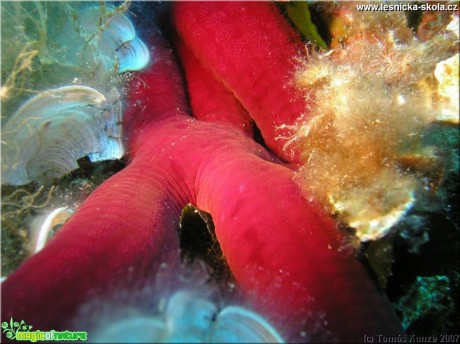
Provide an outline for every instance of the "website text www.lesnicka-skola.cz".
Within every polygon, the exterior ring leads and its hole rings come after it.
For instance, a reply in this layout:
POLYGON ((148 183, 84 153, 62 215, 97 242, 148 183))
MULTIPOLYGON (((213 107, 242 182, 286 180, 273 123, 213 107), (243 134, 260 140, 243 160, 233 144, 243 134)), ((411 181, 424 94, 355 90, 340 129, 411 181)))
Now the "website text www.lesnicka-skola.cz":
POLYGON ((455 4, 449 3, 392 3, 380 3, 376 4, 357 4, 355 8, 359 11, 458 11, 459 6, 458 3, 455 4))

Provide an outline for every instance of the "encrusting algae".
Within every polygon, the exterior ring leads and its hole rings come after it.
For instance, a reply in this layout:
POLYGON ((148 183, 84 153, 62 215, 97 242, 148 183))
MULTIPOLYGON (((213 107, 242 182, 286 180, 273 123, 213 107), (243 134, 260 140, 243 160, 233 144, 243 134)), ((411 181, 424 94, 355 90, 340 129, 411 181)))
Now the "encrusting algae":
MULTIPOLYGON (((323 6, 323 10, 338 18, 340 25, 336 22, 331 45, 338 47, 325 53, 314 53, 298 72, 297 77, 298 86, 304 89, 311 105, 307 116, 299 119, 296 129, 297 133, 288 144, 296 144, 300 146, 305 164, 298 173, 296 178, 309 194, 319 199, 348 226, 354 229, 358 238, 363 242, 383 237, 418 201, 418 196, 436 192, 446 173, 448 159, 443 147, 427 144, 423 136, 434 123, 443 122, 442 127, 458 123, 458 33, 452 32, 446 27, 425 42, 414 37, 403 13, 357 12, 353 4, 343 3, 338 5, 329 4, 323 6)), ((459 20, 453 14, 452 20, 459 20)))

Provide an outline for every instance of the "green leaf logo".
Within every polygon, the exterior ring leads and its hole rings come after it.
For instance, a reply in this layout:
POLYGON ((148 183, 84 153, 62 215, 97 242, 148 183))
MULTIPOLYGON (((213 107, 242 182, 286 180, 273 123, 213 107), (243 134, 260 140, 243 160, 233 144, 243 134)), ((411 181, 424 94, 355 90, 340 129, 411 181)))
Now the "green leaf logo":
POLYGON ((15 322, 11 316, 9 323, 5 321, 3 322, 2 323, 2 331, 8 339, 16 339, 16 335, 18 331, 28 331, 33 328, 32 327, 32 326, 26 324, 24 320, 22 320, 19 322, 15 322))

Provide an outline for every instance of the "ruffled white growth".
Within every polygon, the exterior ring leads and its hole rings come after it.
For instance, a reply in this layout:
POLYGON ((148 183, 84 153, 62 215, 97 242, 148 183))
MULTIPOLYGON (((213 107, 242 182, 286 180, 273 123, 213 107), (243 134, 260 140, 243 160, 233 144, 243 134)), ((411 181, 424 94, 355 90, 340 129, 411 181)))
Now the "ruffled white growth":
POLYGON ((56 226, 61 225, 73 214, 73 211, 67 207, 61 207, 53 210, 44 220, 44 221, 40 227, 36 241, 34 245, 34 249, 33 253, 37 253, 44 248, 47 242, 52 231, 56 226))
POLYGON ((135 38, 131 40, 122 44, 116 51, 115 55, 117 56, 119 63, 119 71, 120 73, 133 70, 139 70, 144 68, 147 64, 149 60, 149 52, 147 48, 143 42, 139 38, 135 38))
POLYGON ((92 337, 95 342, 128 342, 132 343, 145 342, 211 343, 283 343, 284 341, 274 328, 263 318, 250 310, 237 306, 228 306, 219 311, 216 305, 208 300, 188 291, 177 291, 170 299, 163 314, 149 317, 144 315, 132 316, 128 319, 117 321, 93 334, 92 337))
POLYGON ((456 14, 454 14, 453 13, 451 22, 447 25, 446 30, 449 31, 453 32, 456 36, 458 39, 460 35, 460 29, 459 16, 456 14))
POLYGON ((142 69, 147 65, 150 59, 149 52, 146 46, 137 36, 132 22, 121 12, 116 12, 112 7, 107 7, 105 17, 102 10, 99 6, 85 7, 76 11, 76 24, 69 22, 61 32, 57 39, 59 43, 66 47, 67 51, 67 58, 65 63, 73 65, 80 65, 83 59, 92 66, 99 66, 103 68, 102 72, 117 73, 142 69))
POLYGON ((257 314, 240 307, 232 306, 228 306, 221 311, 218 315, 214 325, 214 329, 209 337, 209 342, 247 342, 256 343, 260 342, 265 343, 283 343, 284 341, 274 328, 263 318, 257 314))
POLYGON ((437 64, 434 74, 438 82, 438 93, 440 96, 445 98, 445 105, 440 110, 437 120, 457 124, 459 123, 459 64, 460 55, 458 53, 453 56, 437 64))
POLYGON ((137 317, 131 317, 128 319, 122 320, 110 325, 106 328, 102 329, 100 333, 92 333, 92 341, 96 343, 143 343, 166 342, 163 336, 164 334, 165 324, 156 318, 144 316, 137 317))
POLYGON ((176 342, 199 342, 207 336, 207 333, 211 327, 218 312, 217 307, 211 302, 205 299, 198 298, 186 291, 179 291, 173 295, 169 301, 165 314, 165 326, 168 333, 169 341, 176 342))
POLYGON ((29 99, 15 112, 6 115, 6 124, 2 129, 2 184, 21 185, 33 182, 45 182, 59 178, 78 167, 77 160, 87 155, 92 162, 121 158, 124 152, 121 137, 122 108, 119 91, 122 80, 117 74, 124 72, 143 69, 150 60, 149 50, 137 36, 132 22, 123 14, 123 10, 104 5, 98 6, 74 5, 66 22, 50 17, 44 18, 51 21, 43 49, 51 54, 37 54, 37 58, 44 67, 50 65, 51 74, 40 83, 39 94, 29 99), (77 85, 56 88, 56 85, 68 85, 72 82, 77 85), (53 26, 54 21, 60 26, 53 26), (41 92, 46 87, 50 90, 41 92), (77 86, 82 83, 87 86, 77 86))
POLYGON ((47 181, 54 178, 59 178, 78 167, 77 160, 88 155, 91 161, 98 161, 121 158, 124 152, 121 137, 121 106, 119 96, 115 94, 110 95, 109 99, 94 89, 83 86, 67 86, 44 92, 34 97, 24 104, 9 120, 3 130, 2 169, 2 184, 21 185, 34 181, 47 181))

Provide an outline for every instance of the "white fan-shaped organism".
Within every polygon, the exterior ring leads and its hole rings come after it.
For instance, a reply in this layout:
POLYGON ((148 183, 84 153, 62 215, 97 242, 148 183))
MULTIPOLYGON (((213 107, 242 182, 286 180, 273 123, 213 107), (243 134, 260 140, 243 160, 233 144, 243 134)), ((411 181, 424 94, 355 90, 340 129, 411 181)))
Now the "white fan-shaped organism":
POLYGON ((40 227, 36 236, 35 240, 33 240, 33 253, 37 253, 44 248, 53 230, 56 226, 61 225, 67 221, 74 212, 66 206, 57 208, 52 211, 45 217, 43 222, 40 227))
POLYGON ((271 325, 263 318, 250 310, 237 306, 228 306, 219 311, 214 303, 189 291, 179 291, 171 296, 164 312, 156 316, 141 315, 137 316, 131 316, 128 320, 112 321, 110 325, 93 332, 93 339, 97 342, 128 342, 132 343, 147 342, 184 343, 284 343, 283 339, 271 325))
POLYGON ((118 58, 119 64, 118 68, 120 73, 132 70, 139 70, 145 67, 149 60, 149 52, 147 48, 143 42, 139 38, 135 38, 126 42, 121 45, 116 49, 115 54, 118 58))
POLYGON ((105 326, 100 332, 92 333, 92 340, 96 343, 142 343, 165 342, 163 338, 165 326, 163 322, 153 317, 141 316, 136 317, 131 317, 105 326))
POLYGON ((150 58, 148 49, 142 41, 136 37, 136 33, 132 23, 123 13, 115 11, 112 7, 106 7, 104 12, 99 6, 87 6, 76 11, 76 19, 74 23, 68 22, 57 38, 57 42, 67 50, 66 63, 73 65, 79 65, 84 61, 94 68, 102 67, 104 72, 113 73, 120 73, 128 71, 139 70, 145 67, 148 63, 150 58))
POLYGON ((168 304, 165 315, 167 331, 169 332, 169 336, 173 342, 199 342, 204 337, 211 326, 214 318, 218 311, 216 306, 211 302, 205 299, 198 298, 186 291, 179 291, 172 296, 168 304))
POLYGON ((264 343, 283 343, 284 341, 274 328, 263 318, 259 315, 242 307, 234 306, 228 306, 219 313, 214 323, 208 339, 209 342, 229 342, 264 343))
POLYGON ((78 74, 74 76, 74 80, 83 80, 88 86, 66 86, 46 91, 30 99, 17 110, 8 120, 3 129, 2 175, 4 184, 20 185, 35 181, 41 182, 60 177, 78 167, 77 159, 87 156, 93 162, 120 158, 123 154, 121 139, 121 104, 116 90, 119 84, 113 77, 118 73, 145 68, 150 58, 149 51, 145 45, 137 36, 132 22, 119 10, 109 6, 90 6, 82 5, 72 14, 72 20, 67 21, 63 26, 49 32, 49 45, 61 47, 65 54, 60 62, 63 66, 81 68, 82 78, 78 74), (103 89, 103 94, 91 87, 103 89))
POLYGON ((34 181, 48 181, 55 178, 59 178, 78 167, 77 160, 87 155, 92 162, 121 158, 124 152, 121 137, 121 103, 118 95, 113 91, 107 98, 95 89, 83 86, 66 86, 40 93, 25 103, 9 120, 3 129, 2 166, 2 184, 21 185, 34 181))

